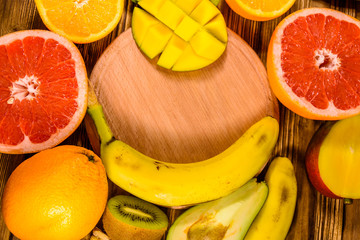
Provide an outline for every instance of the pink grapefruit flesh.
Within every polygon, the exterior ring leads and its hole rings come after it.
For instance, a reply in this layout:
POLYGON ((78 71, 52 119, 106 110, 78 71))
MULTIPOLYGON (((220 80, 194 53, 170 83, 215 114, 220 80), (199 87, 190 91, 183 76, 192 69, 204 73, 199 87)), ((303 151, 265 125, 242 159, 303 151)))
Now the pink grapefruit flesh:
POLYGON ((296 113, 305 117, 322 120, 340 119, 360 113, 360 21, 338 11, 327 9, 310 8, 296 12, 284 19, 275 31, 270 44, 268 63, 270 83, 275 94, 283 104, 296 113))
POLYGON ((70 135, 80 124, 86 112, 87 94, 87 73, 82 57, 76 46, 64 38, 50 31, 36 30, 28 30, 13 33, 0 37, 0 152, 7 153, 27 153, 40 151, 57 145, 70 135))

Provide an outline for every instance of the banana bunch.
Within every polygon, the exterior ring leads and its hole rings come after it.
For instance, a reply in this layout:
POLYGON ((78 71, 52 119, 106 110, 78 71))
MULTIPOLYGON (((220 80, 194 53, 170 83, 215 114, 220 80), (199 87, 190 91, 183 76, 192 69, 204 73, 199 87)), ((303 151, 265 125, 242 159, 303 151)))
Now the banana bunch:
POLYGON ((123 142, 115 139, 105 119, 102 107, 98 102, 91 87, 89 92, 88 113, 93 119, 101 140, 101 157, 110 180, 121 188, 138 197, 155 204, 170 207, 191 205, 216 199, 227 195, 246 183, 258 173, 265 165, 270 157, 278 138, 279 126, 278 121, 271 117, 265 117, 252 126, 231 146, 223 152, 209 159, 200 162, 183 164, 177 164, 164 162, 153 159, 139 152, 123 142))
POLYGON ((264 205, 255 219, 246 235, 245 240, 278 240, 285 239, 292 222, 293 217, 296 205, 297 193, 297 184, 293 166, 290 160, 284 157, 277 157, 272 162, 265 176, 265 182, 267 183, 269 190, 268 196, 264 205))

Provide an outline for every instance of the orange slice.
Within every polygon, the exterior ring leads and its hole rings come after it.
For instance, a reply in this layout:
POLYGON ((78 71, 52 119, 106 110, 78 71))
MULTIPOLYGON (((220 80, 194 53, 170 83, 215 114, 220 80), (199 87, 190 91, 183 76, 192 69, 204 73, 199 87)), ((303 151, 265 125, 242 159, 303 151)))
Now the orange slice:
POLYGON ((9 34, 0 38, 0 152, 20 154, 40 151, 57 145, 74 132, 85 116, 87 104, 87 89, 88 85, 86 69, 81 54, 73 43, 53 32, 40 30, 29 30, 9 34))
POLYGON ((258 21, 263 21, 270 20, 276 18, 280 16, 289 10, 295 2, 295 0, 226 0, 227 3, 232 10, 241 16, 248 19, 258 21))
POLYGON ((106 0, 108 1, 97 0, 35 0, 38 11, 45 25, 51 30, 63 36, 76 43, 87 43, 96 41, 108 35, 116 26, 119 22, 123 11, 124 0, 106 0))
POLYGON ((273 91, 282 104, 294 112, 306 118, 321 120, 333 120, 346 118, 360 113, 360 21, 340 12, 331 9, 311 8, 298 11, 284 19, 276 28, 269 44, 267 66, 270 85, 273 91))

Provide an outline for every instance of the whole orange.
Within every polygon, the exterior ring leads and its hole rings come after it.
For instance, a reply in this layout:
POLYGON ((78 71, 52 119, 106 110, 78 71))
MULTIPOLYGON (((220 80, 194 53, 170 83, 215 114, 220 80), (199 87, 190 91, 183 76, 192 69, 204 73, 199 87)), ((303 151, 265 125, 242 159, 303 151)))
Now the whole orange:
POLYGON ((21 163, 12 173, 6 184, 2 200, 2 212, 5 223, 11 232, 17 237, 23 240, 55 240, 59 239, 64 240, 79 240, 90 232, 96 225, 101 217, 106 205, 108 193, 108 187, 106 173, 100 158, 91 151, 82 147, 74 146, 59 146, 54 148, 42 151, 21 163))

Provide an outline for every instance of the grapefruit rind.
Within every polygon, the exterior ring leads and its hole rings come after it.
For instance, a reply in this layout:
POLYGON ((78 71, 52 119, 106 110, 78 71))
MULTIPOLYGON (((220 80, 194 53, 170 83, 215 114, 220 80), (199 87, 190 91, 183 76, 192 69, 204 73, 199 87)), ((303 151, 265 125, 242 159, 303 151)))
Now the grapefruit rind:
POLYGON ((28 136, 24 135, 24 140, 20 143, 16 145, 0 144, 0 152, 10 154, 21 154, 38 152, 55 146, 59 144, 73 133, 81 123, 86 114, 87 104, 88 82, 86 68, 81 54, 74 44, 65 38, 55 33, 45 30, 27 30, 11 33, 0 37, 0 45, 6 45, 16 40, 21 40, 27 37, 40 37, 45 39, 53 39, 62 44, 65 48, 69 50, 75 63, 75 71, 78 87, 78 96, 76 100, 78 108, 68 124, 68 125, 61 129, 57 129, 57 132, 51 136, 48 140, 40 143, 35 143, 31 142, 28 136))
POLYGON ((347 110, 343 110, 336 108, 332 102, 329 102, 329 105, 327 109, 320 109, 315 107, 304 98, 299 97, 293 93, 292 89, 287 85, 283 77, 284 72, 281 67, 281 55, 282 51, 281 46, 281 41, 284 29, 297 18, 303 16, 307 16, 313 14, 324 14, 325 16, 330 16, 356 24, 360 29, 360 21, 336 10, 319 8, 310 8, 308 9, 300 10, 291 14, 280 22, 274 31, 269 44, 267 63, 267 69, 270 86, 272 90, 280 102, 289 109, 301 116, 309 119, 318 120, 337 120, 360 114, 360 105, 356 108, 347 110))
MULTIPOLYGON (((65 19, 62 21, 60 21, 62 26, 56 26, 53 22, 49 17, 47 13, 48 9, 45 8, 43 2, 45 0, 35 0, 35 3, 40 16, 43 22, 48 29, 76 43, 82 44, 94 42, 103 38, 112 32, 115 28, 119 22, 121 18, 124 6, 124 0, 118 0, 116 6, 113 4, 108 6, 116 7, 116 14, 112 20, 108 22, 106 27, 95 33, 91 33, 86 36, 81 32, 73 34, 69 34, 65 32, 66 27, 65 23, 66 23, 65 19)), ((91 32, 93 28, 89 22, 89 17, 85 16, 84 11, 80 11, 83 19, 82 20, 83 24, 74 27, 79 29, 81 28, 86 29, 91 32)), ((91 19, 95 19, 104 22, 108 21, 105 19, 98 18, 97 13, 93 11, 94 16, 90 16, 91 19)), ((64 16, 68 16, 71 18, 73 18, 75 14, 71 12, 64 10, 64 16)), ((66 2, 64 3, 60 3, 55 7, 59 7, 62 4, 67 4, 66 2)), ((73 5, 77 3, 71 3, 73 5)))

